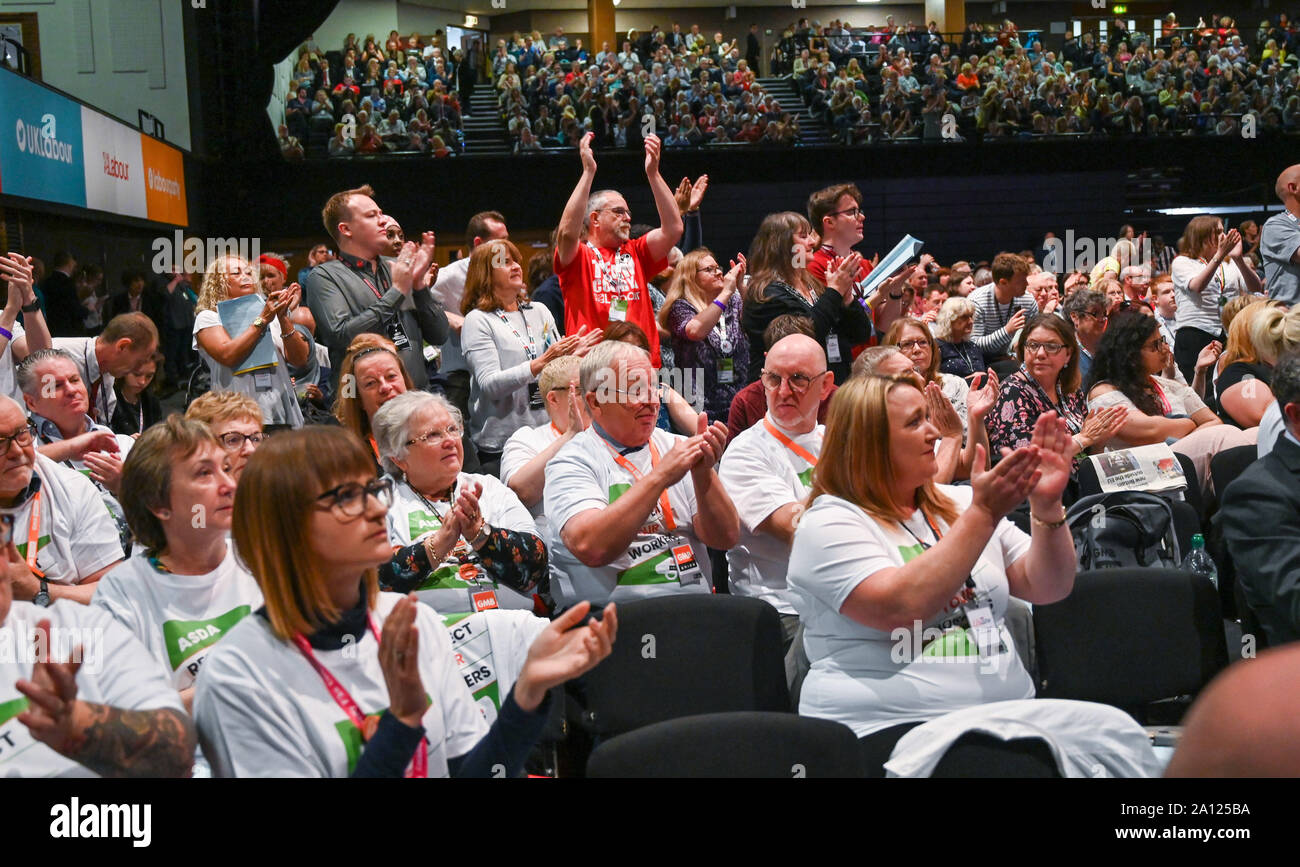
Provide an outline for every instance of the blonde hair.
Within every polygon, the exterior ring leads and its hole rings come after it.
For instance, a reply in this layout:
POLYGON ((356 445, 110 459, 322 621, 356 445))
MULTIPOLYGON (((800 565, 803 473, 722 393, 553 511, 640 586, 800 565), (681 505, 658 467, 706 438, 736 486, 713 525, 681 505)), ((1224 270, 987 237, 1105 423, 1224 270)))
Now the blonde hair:
POLYGON ((709 303, 698 282, 697 271, 700 263, 707 258, 715 258, 709 248, 699 247, 683 256, 676 265, 662 305, 657 316, 659 324, 670 331, 669 316, 671 308, 677 300, 685 300, 698 312, 705 308, 709 303))
POLYGON ((916 373, 887 377, 873 374, 852 378, 837 389, 830 403, 823 446, 807 502, 811 505, 817 497, 826 494, 847 500, 882 522, 895 522, 918 506, 928 516, 941 518, 951 526, 959 514, 955 503, 937 490, 934 481, 928 481, 918 489, 915 503, 901 503, 895 498, 892 482, 896 475, 890 452, 891 426, 888 409, 888 396, 895 388, 910 387, 922 392, 924 384, 916 373))
POLYGON ((370 422, 362 407, 356 383, 355 367, 358 360, 375 352, 386 351, 395 359, 408 391, 414 388, 414 384, 392 341, 381 335, 372 333, 364 333, 358 335, 352 340, 340 365, 339 390, 333 413, 344 428, 365 441, 371 436, 370 422), (343 384, 351 382, 351 390, 343 384))
POLYGON ((1270 365, 1275 365, 1281 356, 1300 347, 1300 305, 1294 306, 1288 311, 1282 304, 1265 304, 1262 311, 1253 317, 1249 329, 1250 339, 1261 361, 1270 365))
POLYGON ((1248 306, 1257 302, 1267 300, 1268 296, 1260 294, 1242 294, 1227 300, 1221 309, 1220 320, 1224 332, 1228 333, 1234 319, 1248 306))
POLYGON ((475 309, 488 312, 498 309, 501 305, 495 295, 493 285, 493 277, 495 269, 494 260, 498 251, 503 251, 516 263, 523 265, 522 257, 517 247, 506 239, 494 239, 485 242, 476 247, 471 254, 466 274, 465 289, 460 312, 464 315, 475 309))
POLYGON ((204 423, 209 426, 222 422, 247 419, 256 422, 260 428, 265 422, 263 412, 259 404, 251 398, 241 393, 230 391, 211 391, 203 394, 194 400, 185 411, 185 419, 204 423))
MULTIPOLYGON (((975 304, 965 297, 958 295, 946 299, 940 309, 935 322, 934 333, 939 340, 951 341, 951 333, 952 325, 959 319, 966 316, 974 317, 975 311, 975 304)), ((949 286, 953 285, 950 278, 949 286)))
MULTIPOLYGON (((342 612, 331 602, 325 570, 312 546, 311 516, 321 493, 343 483, 374 477, 375 471, 372 455, 350 432, 336 427, 310 426, 271 438, 254 453, 243 472, 236 493, 232 529, 233 539, 241 558, 260 586, 272 632, 284 641, 297 634, 308 635, 339 619, 342 612)), ((373 567, 362 574, 367 609, 373 609, 378 598, 378 573, 373 567)))
POLYGON ((1227 345, 1218 360, 1217 369, 1220 373, 1233 363, 1257 364, 1262 360, 1253 339, 1253 323, 1263 313, 1271 307, 1279 306, 1280 302, 1264 300, 1249 303, 1234 316, 1228 329, 1227 345))
POLYGON ((252 264, 238 256, 226 254, 214 257, 207 265, 202 275, 196 308, 200 311, 216 309, 218 303, 229 299, 229 274, 226 267, 227 262, 241 262, 250 269, 252 264))
POLYGON ((580 375, 581 359, 574 355, 567 355, 554 359, 545 365, 538 378, 539 389, 543 397, 555 388, 566 388, 572 381, 580 381, 580 375))

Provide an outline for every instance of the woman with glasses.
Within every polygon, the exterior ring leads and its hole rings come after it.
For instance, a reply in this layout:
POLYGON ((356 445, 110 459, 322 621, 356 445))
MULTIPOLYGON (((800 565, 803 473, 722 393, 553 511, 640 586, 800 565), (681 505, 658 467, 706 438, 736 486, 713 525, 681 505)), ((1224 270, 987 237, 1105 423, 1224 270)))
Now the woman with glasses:
POLYGON ((480 244, 470 256, 461 310, 465 317, 461 333, 462 349, 470 370, 470 436, 484 472, 496 476, 505 442, 516 430, 546 422, 545 403, 538 384, 538 376, 549 361, 581 349, 585 331, 565 337, 560 335, 549 309, 524 301, 527 288, 518 250, 510 241, 497 239, 480 244))
POLYGON ((203 423, 173 415, 141 436, 125 462, 122 479, 126 516, 138 547, 135 554, 108 573, 98 584, 92 604, 104 608, 135 635, 168 672, 188 711, 192 711, 195 678, 208 652, 231 627, 262 604, 262 595, 252 575, 241 565, 229 540, 236 479, 231 470, 232 458, 203 423))
POLYGON ((861 256, 857 252, 832 261, 826 271, 828 286, 822 286, 805 266, 812 260, 816 248, 813 230, 806 218, 795 212, 769 214, 762 222, 750 248, 747 265, 751 277, 743 292, 742 325, 749 343, 748 381, 756 380, 763 362, 763 331, 776 316, 792 313, 813 318, 817 338, 825 350, 836 384, 841 384, 850 376, 853 347, 867 343, 872 333, 871 319, 866 310, 856 299, 855 280, 860 271, 861 256))
POLYGON ((338 396, 334 408, 334 414, 342 426, 370 446, 377 465, 380 459, 379 452, 372 433, 372 421, 379 407, 389 400, 414 388, 414 384, 392 342, 381 335, 366 333, 359 335, 352 340, 341 363, 338 396))
POLYGON ((237 481, 251 456, 265 439, 267 435, 263 430, 263 418, 260 406, 250 398, 236 392, 208 392, 196 399, 187 409, 185 419, 204 423, 228 456, 230 463, 230 476, 237 481))
MULTIPOLYGON (((209 369, 212 390, 237 391, 254 399, 262 408, 265 423, 271 427, 296 428, 304 423, 288 370, 288 365, 303 366, 314 349, 311 338, 293 327, 287 313, 297 302, 302 290, 296 283, 269 298, 259 295, 258 267, 237 257, 219 255, 207 266, 201 286, 193 332, 195 348, 209 369), (253 295, 264 301, 259 313, 234 335, 229 333, 217 308, 221 303, 253 295), (245 367, 246 362, 269 332, 274 351, 269 366, 245 367)), ((234 312, 228 322, 237 320, 241 314, 234 312)))
POLYGON ((1079 347, 1072 324, 1052 313, 1035 317, 1022 332, 1015 351, 1023 366, 1002 383, 997 400, 987 419, 988 436, 992 450, 991 458, 996 461, 1004 449, 1016 450, 1032 441, 1037 419, 1047 412, 1053 412, 1064 421, 1073 440, 1071 478, 1076 480, 1079 455, 1091 449, 1107 446, 1124 422, 1128 411, 1121 407, 1112 407, 1089 412, 1085 393, 1080 388, 1079 347))
POLYGON ((1087 388, 1089 406, 1094 409, 1119 406, 1129 410, 1126 418, 1110 444, 1115 449, 1155 443, 1170 443, 1174 451, 1187 455, 1194 461, 1203 491, 1209 487, 1209 460, 1222 449, 1255 443, 1258 427, 1245 431, 1222 423, 1191 387, 1161 375, 1168 359, 1165 339, 1154 317, 1137 312, 1126 312, 1113 317, 1099 344, 1087 388))
POLYGON ((975 305, 965 297, 955 296, 946 300, 940 308, 932 330, 938 344, 940 361, 939 370, 944 373, 960 377, 969 381, 976 374, 985 371, 987 367, 982 351, 970 339, 974 327, 975 305))
POLYGON ((701 247, 686 254, 676 266, 663 304, 658 312, 658 321, 670 334, 674 361, 677 369, 703 371, 704 409, 710 421, 726 421, 731 401, 737 392, 748 383, 749 347, 741 326, 741 300, 739 290, 747 264, 742 253, 725 272, 709 249, 701 247))
POLYGON ((494 607, 548 612, 551 608, 546 550, 529 513, 513 492, 493 476, 462 474, 463 453, 460 411, 440 396, 414 390, 391 400, 376 414, 373 428, 384 466, 396 480, 388 516, 389 539, 394 548, 390 562, 380 568, 380 585, 400 592, 421 591, 420 598, 444 615, 478 611, 494 607))
POLYGON ((201 744, 217 776, 384 777, 516 776, 547 719, 547 690, 589 670, 608 654, 618 626, 614 610, 607 608, 601 620, 577 626, 591 608, 581 603, 555 621, 535 640, 491 728, 458 671, 447 630, 434 610, 408 596, 379 592, 377 569, 393 555, 385 523, 392 481, 375 479, 369 451, 347 431, 319 426, 273 439, 250 463, 236 494, 233 539, 264 593, 265 606, 231 630, 207 659, 194 699, 201 744))

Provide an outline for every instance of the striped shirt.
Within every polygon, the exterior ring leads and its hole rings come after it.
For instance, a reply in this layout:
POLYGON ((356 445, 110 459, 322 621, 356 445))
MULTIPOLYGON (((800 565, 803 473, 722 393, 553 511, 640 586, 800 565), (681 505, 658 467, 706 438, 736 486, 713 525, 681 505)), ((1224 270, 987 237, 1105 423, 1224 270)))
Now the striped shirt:
POLYGON ((988 284, 974 289, 968 297, 975 307, 974 323, 971 340, 987 355, 1007 354, 1013 335, 1006 330, 1006 326, 1017 309, 1025 311, 1026 322, 1038 314, 1038 307, 1032 296, 1027 293, 1013 299, 1009 305, 1000 304, 995 297, 995 284, 988 284))

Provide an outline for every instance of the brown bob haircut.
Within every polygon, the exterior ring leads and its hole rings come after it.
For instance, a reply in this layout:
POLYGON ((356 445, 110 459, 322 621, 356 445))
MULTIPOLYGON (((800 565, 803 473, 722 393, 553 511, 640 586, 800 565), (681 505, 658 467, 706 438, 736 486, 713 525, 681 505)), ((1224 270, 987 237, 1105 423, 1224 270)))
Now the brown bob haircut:
POLYGON ((485 312, 496 310, 500 305, 493 291, 494 259, 503 254, 522 266, 523 262, 518 248, 508 240, 497 239, 484 242, 474 249, 470 256, 466 275, 465 290, 461 308, 462 315, 466 315, 471 311, 476 309, 485 312))
POLYGON ((1078 390, 1081 384, 1081 373, 1079 369, 1079 346, 1073 324, 1065 319, 1054 314, 1039 314, 1027 323, 1022 330, 1016 346, 1016 356, 1023 364, 1026 356, 1025 346, 1031 333, 1036 329, 1043 328, 1055 333, 1070 354, 1069 359, 1058 375, 1058 383, 1063 393, 1068 394, 1078 390))
POLYGON ((220 445, 206 424, 174 413, 161 422, 146 429, 135 442, 123 464, 121 476, 121 502, 125 517, 135 539, 152 557, 167 550, 167 539, 161 522, 154 512, 171 508, 170 487, 174 464, 192 457, 204 444, 220 450, 220 445))
POLYGON ((933 481, 927 481, 918 491, 916 501, 911 503, 898 502, 892 490, 896 471, 891 458, 891 425, 887 397, 896 388, 913 388, 923 393, 924 384, 919 375, 883 376, 873 374, 851 378, 837 389, 830 402, 823 446, 807 502, 810 506, 822 493, 836 496, 860 507, 879 521, 894 523, 919 506, 928 517, 940 517, 951 526, 958 516, 956 504, 940 492, 933 481))
MULTIPOLYGON (((346 482, 373 478, 376 473, 372 454, 353 434, 339 427, 309 426, 268 439, 249 459, 236 492, 232 530, 233 539, 240 556, 261 587, 272 632, 283 641, 298 633, 308 635, 339 618, 341 613, 329 598, 326 576, 312 545, 311 518, 320 494, 346 482)), ((368 610, 374 608, 379 590, 377 570, 371 568, 362 577, 368 610)))

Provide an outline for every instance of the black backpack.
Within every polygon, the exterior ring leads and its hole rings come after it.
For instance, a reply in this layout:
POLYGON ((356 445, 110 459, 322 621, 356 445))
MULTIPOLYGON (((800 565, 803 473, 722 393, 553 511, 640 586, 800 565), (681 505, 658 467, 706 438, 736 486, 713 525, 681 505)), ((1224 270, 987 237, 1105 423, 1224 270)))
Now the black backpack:
POLYGON ((1120 567, 1180 567, 1181 560, 1172 504, 1165 498, 1149 492, 1127 491, 1091 495, 1077 501, 1067 510, 1067 520, 1074 542, 1079 570, 1120 567))

